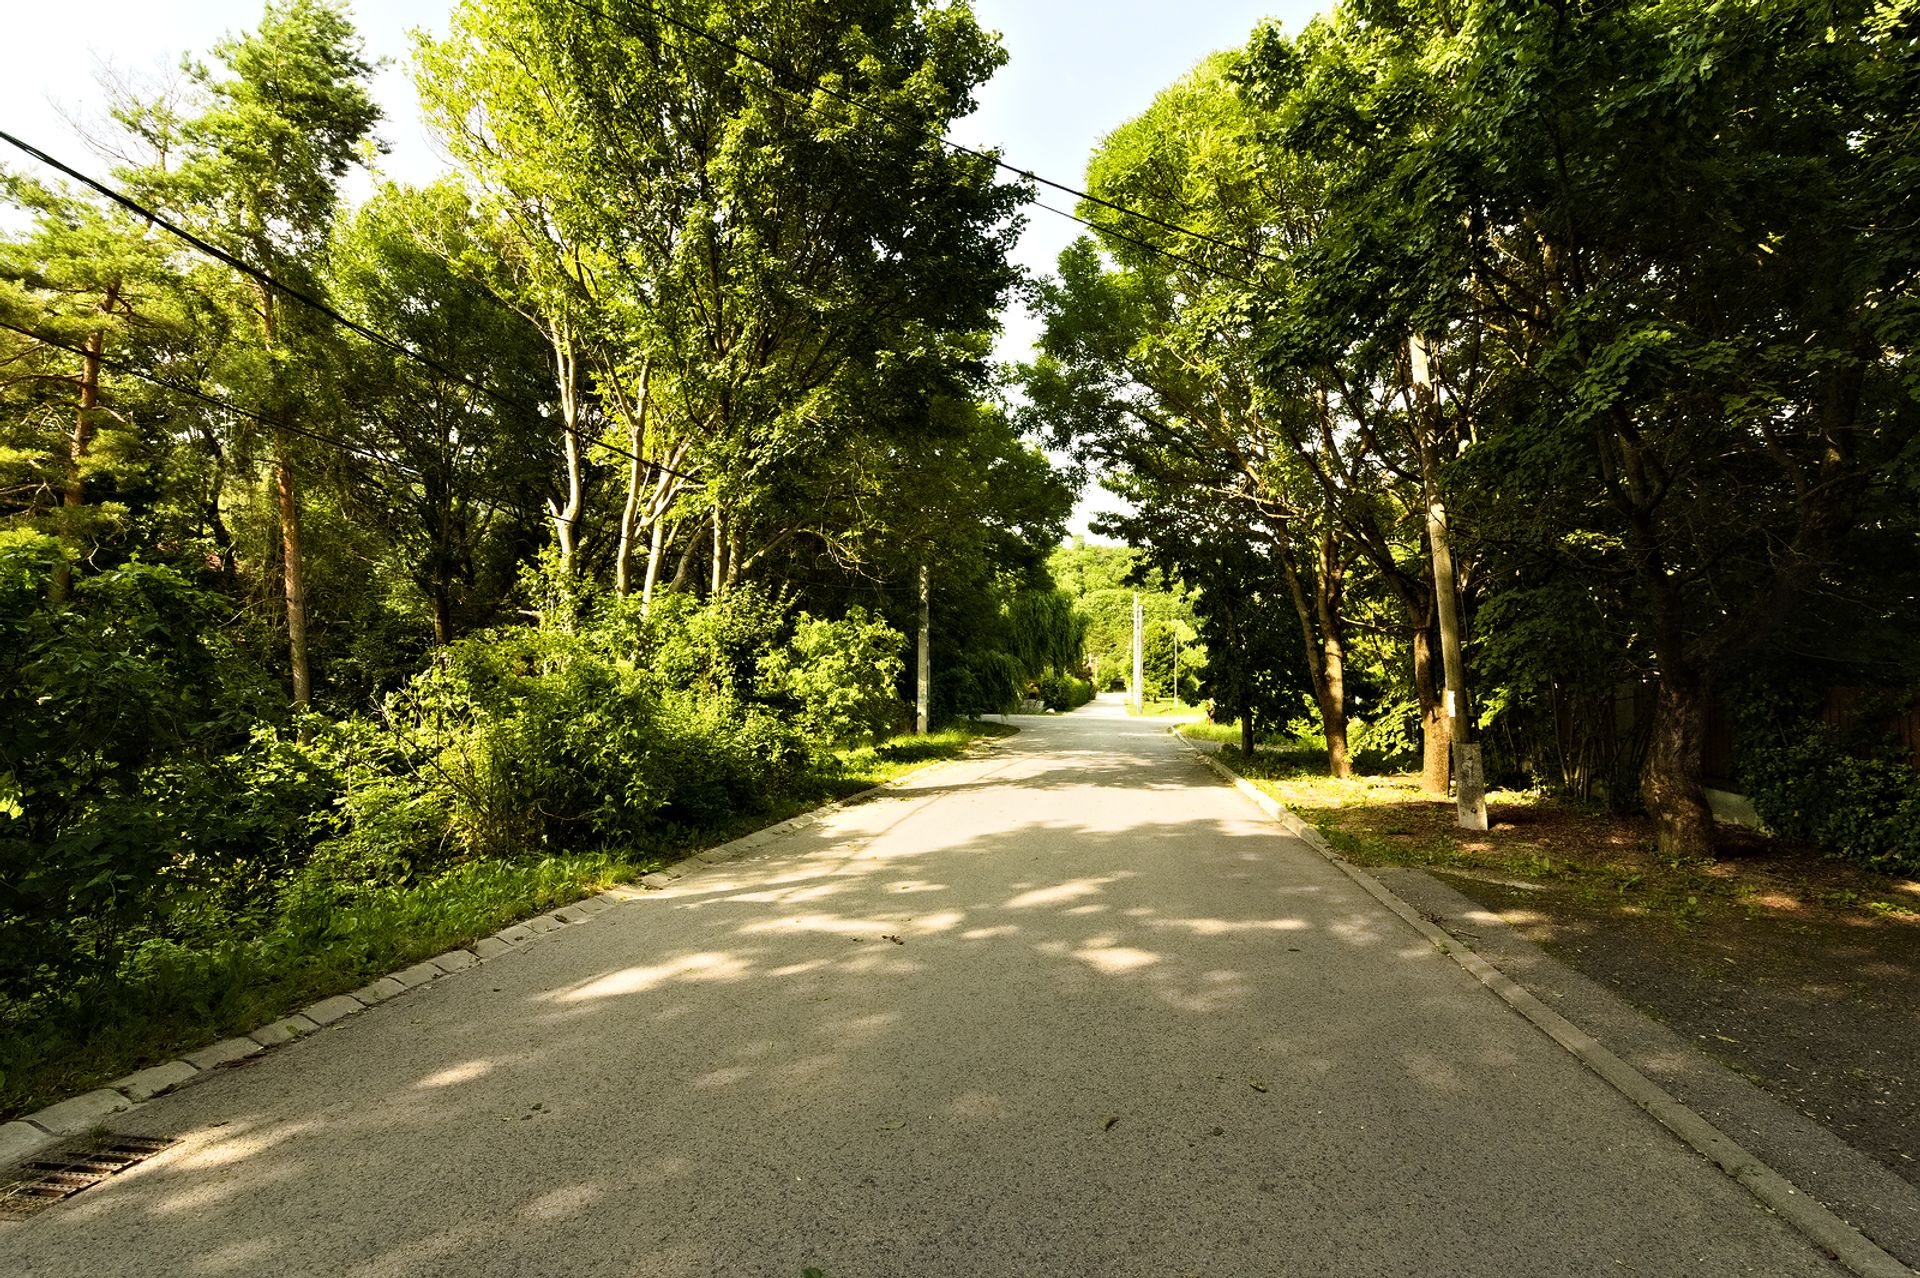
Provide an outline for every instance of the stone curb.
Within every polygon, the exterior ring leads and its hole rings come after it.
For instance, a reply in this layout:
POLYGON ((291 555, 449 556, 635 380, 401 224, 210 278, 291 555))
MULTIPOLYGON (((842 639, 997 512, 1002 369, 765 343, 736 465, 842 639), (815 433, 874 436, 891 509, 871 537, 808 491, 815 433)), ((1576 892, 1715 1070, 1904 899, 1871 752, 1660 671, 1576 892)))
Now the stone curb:
POLYGON ((84 1133, 111 1115, 137 1106, 217 1070, 319 1031, 400 994, 514 952, 546 935, 588 922, 600 914, 638 900, 700 868, 723 863, 814 824, 843 809, 865 801, 943 765, 979 756, 971 751, 954 759, 936 760, 893 779, 718 846, 701 850, 640 879, 512 924, 472 943, 397 970, 349 993, 329 997, 239 1037, 222 1040, 0 1125, 0 1168, 22 1161, 60 1139, 84 1133))
POLYGON ((1271 818, 1318 853, 1521 1015, 1698 1153, 1707 1158, 1836 1261, 1861 1278, 1915 1278, 1916 1273, 1689 1108, 1485 960, 1463 942, 1425 917, 1388 887, 1337 853, 1319 831, 1253 784, 1171 729, 1170 734, 1271 818))

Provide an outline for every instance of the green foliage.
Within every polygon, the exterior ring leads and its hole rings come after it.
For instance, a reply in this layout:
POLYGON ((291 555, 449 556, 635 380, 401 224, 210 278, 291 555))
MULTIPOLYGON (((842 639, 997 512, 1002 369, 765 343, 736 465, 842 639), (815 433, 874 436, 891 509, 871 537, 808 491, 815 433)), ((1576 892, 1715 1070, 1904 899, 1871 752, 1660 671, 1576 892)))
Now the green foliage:
POLYGON ((1740 702, 1735 778, 1769 828, 1777 835, 1817 845, 1842 858, 1888 873, 1920 875, 1920 776, 1898 740, 1875 734, 1869 727, 1847 731, 1811 717, 1793 717, 1787 699, 1771 692, 1751 692, 1740 702))
POLYGON ((798 706, 797 724, 809 737, 823 744, 866 744, 898 727, 904 709, 895 689, 904 673, 905 636, 857 606, 839 620, 817 619, 803 612, 797 617, 790 645, 761 659, 761 684, 771 696, 788 698, 798 706))
POLYGON ((1048 672, 1034 680, 1034 693, 1045 705, 1047 709, 1055 711, 1070 711, 1093 700, 1094 689, 1090 681, 1068 673, 1048 672))
POLYGON ((703 606, 690 595, 675 593, 656 603, 646 630, 650 666, 670 686, 710 697, 742 701, 758 696, 763 662, 775 652, 788 625, 786 601, 753 584, 746 584, 703 606))
POLYGON ((378 153, 369 65, 344 6, 330 0, 270 0, 258 26, 189 63, 176 98, 116 103, 116 185, 425 359, 341 330, 287 293, 189 253, 152 223, 85 195, 0 173, 8 227, 0 233, 0 317, 100 356, 0 337, 0 1073, 54 1050, 134 1063, 144 1017, 161 1043, 249 1020, 579 889, 612 866, 850 786, 957 742, 875 743, 901 718, 909 581, 932 566, 936 712, 1005 710, 1033 675, 1057 668, 1070 701, 1080 625, 1041 569, 1072 503, 1054 463, 992 401, 989 333, 1017 273, 1007 262, 1021 192, 986 160, 932 144, 1004 57, 964 4, 686 5, 676 12, 837 85, 861 104, 795 103, 699 44, 551 0, 468 0, 443 41, 420 49, 421 96, 471 170, 426 190, 384 186, 356 211, 339 206, 342 178, 378 153), (285 710, 287 667, 312 714, 285 710))
POLYGON ((232 857, 259 829, 250 810, 219 811, 225 780, 239 768, 226 754, 247 740, 247 723, 262 710, 263 688, 251 668, 226 644, 218 623, 223 601, 193 586, 171 569, 137 564, 79 578, 67 600, 48 598, 54 571, 64 563, 54 542, 31 537, 0 546, 0 992, 19 993, 53 980, 91 978, 110 970, 154 921, 184 853, 190 866, 232 857))

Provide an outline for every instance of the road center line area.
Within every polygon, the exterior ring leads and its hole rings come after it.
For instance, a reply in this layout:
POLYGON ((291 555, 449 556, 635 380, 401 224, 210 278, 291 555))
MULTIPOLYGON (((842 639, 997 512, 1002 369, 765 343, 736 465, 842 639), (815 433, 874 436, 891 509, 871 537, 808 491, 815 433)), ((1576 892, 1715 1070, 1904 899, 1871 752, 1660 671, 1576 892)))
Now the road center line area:
POLYGON ((1071 716, 1030 719, 990 757, 945 765, 739 861, 696 871, 667 889, 125 1114, 114 1130, 181 1143, 59 1207, 0 1230, 0 1271, 12 1275, 765 1275, 769 1278, 967 1275, 1813 1275, 1839 1272, 1799 1235, 1511 1010, 1312 850, 1276 827, 1155 725, 1101 704, 1071 716))

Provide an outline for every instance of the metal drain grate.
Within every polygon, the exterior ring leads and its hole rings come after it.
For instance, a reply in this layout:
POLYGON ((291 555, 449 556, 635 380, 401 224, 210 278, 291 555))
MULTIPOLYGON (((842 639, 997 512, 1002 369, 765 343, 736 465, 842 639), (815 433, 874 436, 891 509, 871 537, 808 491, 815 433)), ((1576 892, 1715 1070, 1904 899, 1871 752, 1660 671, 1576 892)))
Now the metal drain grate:
POLYGON ((23 1163, 6 1183, 0 1185, 0 1220, 21 1220, 128 1169, 177 1143, 174 1139, 106 1135, 50 1151, 23 1163))

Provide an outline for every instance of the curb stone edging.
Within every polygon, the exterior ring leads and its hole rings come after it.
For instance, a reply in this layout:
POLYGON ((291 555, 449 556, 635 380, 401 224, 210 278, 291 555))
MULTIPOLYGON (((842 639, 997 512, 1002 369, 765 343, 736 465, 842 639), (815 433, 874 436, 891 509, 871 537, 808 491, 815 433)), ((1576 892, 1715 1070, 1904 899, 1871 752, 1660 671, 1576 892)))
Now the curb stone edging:
POLYGON ((128 1110, 220 1069, 317 1032, 405 992, 513 952, 549 933, 591 920, 596 915, 645 895, 635 888, 621 886, 542 915, 532 928, 519 921, 461 948, 439 954, 383 976, 352 992, 331 996, 239 1036, 218 1041, 0 1125, 0 1167, 20 1162, 59 1140, 81 1134, 111 1115, 128 1110))
POLYGON ((549 934, 592 921, 598 915, 646 897, 695 870, 723 863, 812 825, 841 810, 880 795, 906 781, 946 764, 979 757, 993 749, 992 745, 947 759, 935 760, 889 780, 714 847, 697 850, 631 884, 623 884, 511 924, 466 946, 427 958, 377 978, 357 990, 328 997, 240 1036, 220 1040, 0 1125, 0 1169, 19 1163, 58 1141, 84 1133, 112 1114, 127 1111, 220 1069, 317 1032, 408 991, 512 953, 549 934))
POLYGON ((1384 884, 1336 852, 1316 828, 1171 728, 1168 733, 1287 831, 1304 842, 1512 1008, 1651 1117, 1749 1191, 1759 1201, 1859 1278, 1915 1278, 1916 1273, 1629 1064, 1478 955, 1471 947, 1424 916, 1384 884))

